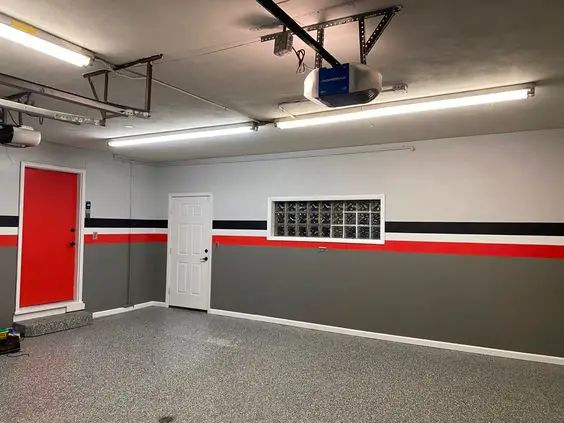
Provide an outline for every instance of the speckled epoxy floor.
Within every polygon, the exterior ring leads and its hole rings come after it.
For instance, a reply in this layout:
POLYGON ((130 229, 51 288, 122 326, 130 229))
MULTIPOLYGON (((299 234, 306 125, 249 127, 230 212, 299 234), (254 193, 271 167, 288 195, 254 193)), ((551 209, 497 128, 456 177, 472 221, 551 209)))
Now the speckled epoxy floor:
POLYGON ((564 367, 482 356, 346 336, 172 309, 150 308, 96 320, 93 326, 25 340, 22 350, 30 355, 17 358, 0 357, 0 422, 90 422, 157 422, 159 417, 173 415, 176 422, 534 422, 564 422, 564 367))

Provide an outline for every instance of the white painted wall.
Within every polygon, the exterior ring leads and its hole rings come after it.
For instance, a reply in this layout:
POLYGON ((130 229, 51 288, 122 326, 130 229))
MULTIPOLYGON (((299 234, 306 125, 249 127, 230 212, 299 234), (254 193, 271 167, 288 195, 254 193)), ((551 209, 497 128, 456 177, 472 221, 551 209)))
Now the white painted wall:
MULTIPOLYGON (((123 218, 128 218, 130 211, 130 163, 114 160, 111 154, 95 151, 73 148, 43 142, 38 148, 16 149, 0 146, 0 215, 18 215, 20 161, 29 161, 69 167, 86 169, 86 199, 92 202, 92 217, 123 218)), ((133 197, 132 218, 161 218, 166 216, 166 205, 153 200, 157 188, 156 183, 158 179, 155 173, 158 169, 148 166, 136 164, 133 168, 133 197)))
MULTIPOLYGON (((235 159, 240 161, 160 167, 137 164, 133 166, 133 187, 132 218, 165 219, 169 192, 212 192, 214 196, 214 219, 266 219, 266 201, 269 196, 362 194, 386 194, 386 219, 399 221, 519 221, 564 222, 564 129, 549 130, 414 142, 400 146, 415 146, 415 151, 366 152, 349 154, 359 150, 325 150, 322 157, 296 157, 280 159, 281 155, 257 156, 235 159)), ((130 210, 130 163, 112 159, 111 154, 44 143, 36 149, 0 149, 0 215, 18 215, 19 163, 24 160, 86 169, 86 198, 92 202, 92 217, 128 218, 130 210)), ((398 148, 397 143, 373 148, 398 148)))
MULTIPOLYGON (((246 158, 251 161, 173 166, 160 169, 158 201, 165 204, 168 192, 211 192, 214 196, 214 219, 266 219, 266 205, 268 196, 364 194, 386 194, 386 220, 403 221, 519 221, 564 222, 564 129, 550 130, 424 141, 406 144, 415 147, 415 151, 392 151, 305 158, 279 159, 273 156, 246 158)), ((397 147, 398 143, 376 148, 397 147)))

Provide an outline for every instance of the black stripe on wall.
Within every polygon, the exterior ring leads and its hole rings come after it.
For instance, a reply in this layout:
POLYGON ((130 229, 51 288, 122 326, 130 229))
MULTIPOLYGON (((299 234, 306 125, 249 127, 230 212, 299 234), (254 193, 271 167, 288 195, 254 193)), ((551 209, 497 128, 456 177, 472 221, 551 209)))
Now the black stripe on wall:
POLYGON ((125 228, 123 227, 132 228, 167 228, 167 220, 153 219, 126 219, 104 218, 87 218, 85 221, 85 226, 91 228, 125 228))
POLYGON ((253 220, 213 220, 213 229, 228 229, 251 230, 267 230, 267 221, 253 220))
POLYGON ((522 235, 555 236, 564 236, 564 223, 539 223, 517 222, 396 222, 386 222, 386 232, 405 233, 426 233, 449 234, 472 234, 495 235, 522 235))
MULTIPOLYGON (((541 223, 519 222, 404 222, 388 221, 386 224, 386 232, 403 233, 426 233, 449 234, 471 234, 494 235, 531 235, 554 236, 564 236, 564 223, 541 223)), ((247 220, 217 220, 213 222, 213 229, 266 230, 267 226, 267 221, 247 220)))
MULTIPOLYGON (((524 222, 409 222, 387 221, 386 226, 386 232, 405 233, 467 234, 498 235, 526 235, 549 236, 564 236, 564 223, 524 222)), ((96 228, 119 228, 123 227, 140 228, 167 228, 167 220, 161 219, 127 219, 105 218, 86 218, 85 227, 96 228)), ((213 229, 252 230, 267 230, 267 222, 262 220, 213 220, 213 229)), ((0 216, 0 227, 18 227, 19 221, 18 216, 0 216)))
POLYGON ((19 225, 19 217, 17 216, 0 216, 0 227, 18 227, 19 225))

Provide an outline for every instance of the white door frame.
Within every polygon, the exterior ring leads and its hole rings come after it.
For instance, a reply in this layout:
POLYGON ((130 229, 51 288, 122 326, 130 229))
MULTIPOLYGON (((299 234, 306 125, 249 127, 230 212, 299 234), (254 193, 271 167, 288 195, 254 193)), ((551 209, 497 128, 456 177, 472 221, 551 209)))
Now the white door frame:
POLYGON ((212 261, 213 259, 212 254, 213 248, 212 244, 213 220, 213 193, 169 193, 168 206, 167 229, 167 260, 166 283, 166 289, 165 302, 167 307, 170 306, 170 298, 171 252, 170 242, 171 238, 171 230, 170 217, 172 213, 172 202, 173 198, 192 197, 208 197, 210 201, 210 206, 211 210, 210 217, 210 231, 209 235, 210 239, 209 260, 208 285, 208 295, 206 309, 209 313, 211 306, 211 287, 212 261))
POLYGON ((21 161, 20 174, 19 211, 18 242, 17 265, 16 296, 16 305, 14 317, 14 321, 20 321, 32 318, 41 317, 84 309, 85 305, 82 300, 83 282, 83 261, 84 239, 84 223, 85 185, 86 171, 83 169, 78 169, 38 163, 21 161), (75 256, 75 284, 74 291, 75 295, 74 300, 33 306, 20 307, 20 292, 23 238, 24 214, 25 170, 28 168, 48 170, 77 174, 79 178, 79 189, 77 209, 77 253, 75 256))

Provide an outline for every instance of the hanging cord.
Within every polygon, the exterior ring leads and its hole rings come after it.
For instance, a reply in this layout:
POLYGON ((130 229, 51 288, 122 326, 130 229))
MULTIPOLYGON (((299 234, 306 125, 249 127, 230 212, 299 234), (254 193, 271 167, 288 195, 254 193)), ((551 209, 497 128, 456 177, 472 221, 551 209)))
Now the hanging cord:
POLYGON ((13 116, 10 110, 6 110, 7 113, 15 126, 19 126, 19 122, 16 121, 16 120, 13 116))
POLYGON ((298 60, 298 64, 296 68, 296 73, 299 74, 306 72, 307 68, 307 66, 304 61, 306 53, 305 49, 296 50, 293 46, 292 48, 298 60))

